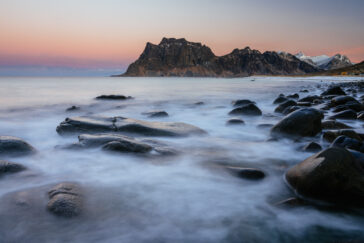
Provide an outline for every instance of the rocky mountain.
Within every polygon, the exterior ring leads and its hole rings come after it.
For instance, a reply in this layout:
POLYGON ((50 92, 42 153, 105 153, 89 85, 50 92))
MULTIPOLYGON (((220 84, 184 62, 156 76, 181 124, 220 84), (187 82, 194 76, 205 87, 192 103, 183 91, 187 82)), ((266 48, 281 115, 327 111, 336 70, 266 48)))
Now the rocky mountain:
POLYGON ((301 75, 318 71, 319 69, 307 63, 288 53, 266 52, 262 53, 257 50, 253 50, 248 47, 241 49, 235 49, 229 54, 222 56, 217 56, 212 52, 210 48, 200 43, 190 42, 184 39, 167 38, 163 38, 161 42, 157 45, 150 43, 147 44, 143 52, 138 59, 128 67, 126 73, 117 76, 176 76, 199 77, 241 77, 253 75, 301 75))
POLYGON ((363 62, 346 67, 330 70, 318 73, 320 75, 364 75, 364 60, 363 62))
POLYGON ((307 56, 301 52, 295 55, 295 56, 302 61, 304 61, 320 69, 327 70, 331 70, 339 68, 346 67, 353 65, 353 64, 347 56, 339 54, 333 55, 335 56, 330 57, 326 55, 314 56, 307 56))

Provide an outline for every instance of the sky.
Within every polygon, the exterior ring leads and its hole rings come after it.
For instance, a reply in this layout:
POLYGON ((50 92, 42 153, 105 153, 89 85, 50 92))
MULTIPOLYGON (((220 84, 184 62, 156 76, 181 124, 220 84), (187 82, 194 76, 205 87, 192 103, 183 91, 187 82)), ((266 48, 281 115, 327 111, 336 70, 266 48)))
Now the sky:
POLYGON ((57 0, 0 0, 0 76, 104 76, 121 73, 126 69, 128 65, 139 57, 147 42, 158 44, 163 37, 185 38, 190 41, 200 42, 210 47, 216 55, 224 55, 236 48, 250 47, 262 51, 271 50, 295 53, 302 51, 307 55, 333 55, 337 53, 345 54, 354 62, 364 61, 364 0, 209 0, 57 0))

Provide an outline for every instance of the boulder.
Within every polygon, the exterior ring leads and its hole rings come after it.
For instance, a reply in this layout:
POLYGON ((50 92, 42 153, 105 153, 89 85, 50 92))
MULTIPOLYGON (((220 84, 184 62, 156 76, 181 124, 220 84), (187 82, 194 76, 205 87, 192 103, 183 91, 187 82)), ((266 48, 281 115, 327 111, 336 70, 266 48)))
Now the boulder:
POLYGON ((143 143, 135 141, 132 141, 124 139, 125 140, 119 141, 113 141, 108 143, 103 146, 103 149, 107 151, 119 152, 123 152, 142 153, 147 153, 151 151, 152 149, 152 147, 150 145, 143 143))
POLYGON ((344 135, 342 135, 338 137, 332 142, 331 147, 338 147, 355 150, 360 152, 364 152, 364 149, 363 142, 356 139, 351 138, 344 135))
POLYGON ((356 99, 350 96, 338 96, 331 99, 331 106, 335 107, 336 106, 346 104, 348 102, 354 102, 359 103, 356 99))
POLYGON ((322 200, 337 204, 364 206, 364 172, 362 168, 358 163, 350 152, 343 148, 331 147, 312 156, 288 170, 285 177, 290 186, 299 194, 310 198, 322 200))
POLYGON ((277 97, 273 102, 273 104, 279 104, 284 102, 288 100, 285 96, 281 96, 281 95, 277 97))
POLYGON ((117 95, 99 95, 101 96, 97 96, 96 99, 107 100, 124 100, 133 98, 131 96, 117 95))
POLYGON ((242 106, 250 104, 255 104, 255 102, 247 99, 241 99, 239 100, 233 101, 232 104, 234 106, 242 106))
POLYGON ((330 87, 325 91, 321 94, 322 96, 331 95, 346 95, 346 93, 342 90, 340 86, 332 86, 330 87))
POLYGON ((249 104, 236 108, 229 112, 229 115, 241 115, 256 116, 260 116, 262 115, 262 111, 254 104, 250 103, 252 104, 249 104))
POLYGON ((346 110, 339 112, 334 115, 329 117, 331 119, 356 119, 357 117, 357 113, 353 110, 350 109, 346 110))
POLYGON ((303 98, 299 99, 299 102, 309 102, 311 103, 316 100, 320 100, 322 99, 321 97, 316 95, 311 95, 313 96, 307 96, 303 98))
POLYGON ((25 167, 19 164, 2 160, 0 160, 0 177, 2 174, 13 173, 14 173, 22 171, 26 169, 25 167))
POLYGON ((76 216, 80 214, 82 210, 83 201, 83 197, 80 189, 78 185, 73 183, 60 183, 51 189, 48 193, 49 199, 50 199, 47 205, 47 209, 54 214, 58 216, 68 217, 72 217, 76 216))
POLYGON ((295 93, 296 94, 287 95, 287 98, 298 99, 299 98, 299 94, 295 93))
POLYGON ((274 126, 272 127, 271 131, 271 135, 274 137, 284 136, 289 137, 297 137, 314 136, 321 131, 321 125, 322 113, 316 109, 310 108, 303 108, 293 112, 285 117, 279 122, 274 126))
POLYGON ((165 117, 169 116, 167 112, 165 111, 152 111, 148 112, 145 112, 141 114, 146 115, 151 118, 165 117))
POLYGON ((286 108, 285 108, 283 112, 282 113, 282 114, 287 115, 293 112, 302 108, 303 107, 297 106, 290 106, 286 108))
POLYGON ((36 150, 29 144, 23 140, 19 138, 10 136, 0 136, 0 155, 3 155, 8 156, 6 155, 15 156, 28 155, 34 153, 36 150))
POLYGON ((339 112, 345 110, 351 109, 357 112, 358 112, 362 111, 363 107, 361 103, 356 102, 352 101, 350 101, 346 103, 345 104, 336 106, 333 110, 333 112, 339 112))
POLYGON ((334 130, 324 131, 323 133, 323 137, 326 141, 331 142, 335 140, 338 137, 343 135, 357 140, 362 141, 362 140, 359 134, 357 134, 354 130, 350 129, 341 129, 339 130, 334 130))
POLYGON ((79 133, 77 134, 86 133, 113 132, 121 132, 138 134, 146 136, 183 136, 205 134, 206 132, 199 128, 189 124, 178 122, 159 122, 143 121, 131 118, 117 117, 76 117, 72 118, 66 118, 57 128, 57 132, 60 134, 79 133))
POLYGON ((242 119, 236 118, 231 118, 233 119, 229 119, 226 123, 228 125, 244 125, 245 123, 242 119))
POLYGON ((281 113, 288 107, 292 106, 296 106, 298 104, 293 100, 288 100, 284 102, 279 105, 275 110, 275 112, 280 113, 281 113))
POLYGON ((301 149, 305 152, 317 152, 322 150, 321 144, 320 146, 319 144, 315 142, 311 142, 307 144, 301 149))
POLYGON ((331 130, 342 129, 353 128, 343 123, 333 120, 326 120, 322 122, 322 129, 331 130))

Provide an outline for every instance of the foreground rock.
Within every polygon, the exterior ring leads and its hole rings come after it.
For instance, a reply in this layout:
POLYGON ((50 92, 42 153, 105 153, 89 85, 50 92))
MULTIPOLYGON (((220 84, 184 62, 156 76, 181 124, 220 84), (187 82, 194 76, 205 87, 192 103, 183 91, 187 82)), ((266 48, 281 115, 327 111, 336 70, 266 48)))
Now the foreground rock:
POLYGON ((99 95, 101 96, 97 96, 96 99, 105 100, 124 100, 133 98, 131 96, 117 95, 99 95))
POLYGON ((75 117, 73 118, 66 118, 66 120, 60 123, 56 130, 59 134, 76 133, 87 133, 110 132, 121 132, 138 134, 146 136, 183 136, 205 134, 205 131, 195 126, 180 122, 157 122, 143 121, 129 118, 119 117, 75 117))
POLYGON ((285 176, 288 183, 300 194, 312 198, 327 201, 333 203, 342 203, 360 206, 364 206, 364 172, 362 168, 350 152, 342 148, 332 147, 318 153, 308 158, 302 162, 288 170, 285 176))
POLYGON ((47 209, 54 214, 58 216, 69 217, 74 217, 79 215, 82 211, 83 197, 80 189, 78 185, 71 183, 61 183, 52 188, 48 193, 50 199, 47 205, 47 209))
POLYGON ((252 103, 250 104, 249 104, 236 108, 229 112, 229 115, 241 115, 256 116, 260 116, 262 115, 262 111, 254 104, 252 103))
POLYGON ((8 155, 12 156, 17 155, 15 156, 28 155, 34 153, 36 150, 29 144, 23 140, 19 138, 10 136, 0 136, 0 155, 8 155))
POLYGON ((311 108, 303 108, 292 113, 285 117, 271 129, 271 135, 274 137, 284 136, 287 137, 299 137, 314 136, 321 131, 321 120, 323 116, 321 112, 315 109, 311 108))
POLYGON ((11 162, 0 160, 0 177, 2 174, 13 173, 14 173, 22 171, 26 169, 25 167, 19 164, 11 162))

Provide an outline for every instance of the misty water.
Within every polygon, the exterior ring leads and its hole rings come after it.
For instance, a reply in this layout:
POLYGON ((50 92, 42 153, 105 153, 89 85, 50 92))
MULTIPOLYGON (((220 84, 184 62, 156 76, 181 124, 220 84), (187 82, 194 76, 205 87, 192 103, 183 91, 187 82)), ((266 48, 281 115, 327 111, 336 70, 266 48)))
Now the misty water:
MULTIPOLYGON (((38 152, 32 156, 0 158, 25 165, 28 169, 20 173, 4 175, 0 179, 0 242, 320 242, 331 242, 338 239, 364 239, 364 214, 360 211, 325 210, 311 206, 292 208, 277 207, 277 203, 295 195, 284 183, 284 172, 290 167, 312 155, 298 150, 305 142, 296 143, 287 140, 268 142, 269 128, 257 128, 257 124, 276 123, 283 117, 273 113, 276 106, 271 103, 280 93, 287 94, 299 93, 302 98, 309 94, 298 92, 307 88, 311 94, 318 94, 334 80, 349 81, 359 78, 332 78, 318 77, 308 78, 256 77, 235 79, 185 78, 0 78, 0 134, 20 137, 35 147, 38 152), (132 154, 108 153, 99 149, 75 150, 63 149, 58 146, 77 142, 77 135, 61 136, 56 132, 56 127, 67 117, 84 115, 119 116, 151 121, 172 121, 189 123, 205 130, 208 134, 177 138, 153 137, 149 138, 165 144, 179 152, 176 156, 143 156, 132 154), (54 184, 65 181, 78 182, 84 190, 85 204, 81 215, 72 219, 57 217, 46 210, 47 192, 54 184), (226 121, 232 117, 227 114, 233 108, 231 102, 236 99, 252 99, 264 113, 261 117, 241 117, 245 122, 245 126, 226 126, 226 121), (222 168, 221 164, 262 169, 267 175, 263 180, 253 181, 235 177, 222 168), (100 94, 120 94, 134 96, 131 100, 116 101, 94 100, 100 94), (170 117, 162 118, 149 118, 141 113, 153 110, 166 110, 170 117), (79 111, 66 112, 67 108, 73 105, 81 106, 79 111), (195 102, 205 102, 201 106, 195 102)), ((347 122, 359 130, 363 130, 359 122, 347 122)))

